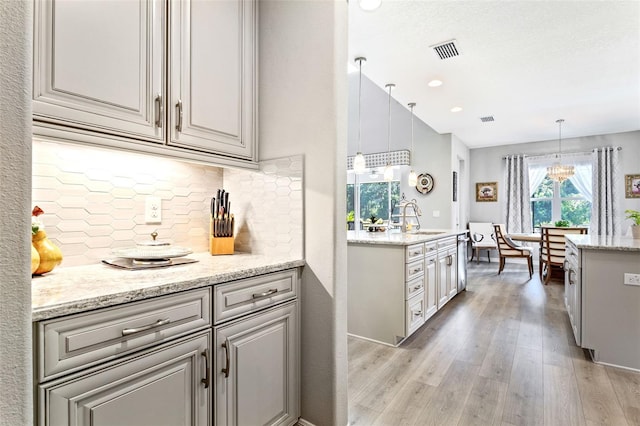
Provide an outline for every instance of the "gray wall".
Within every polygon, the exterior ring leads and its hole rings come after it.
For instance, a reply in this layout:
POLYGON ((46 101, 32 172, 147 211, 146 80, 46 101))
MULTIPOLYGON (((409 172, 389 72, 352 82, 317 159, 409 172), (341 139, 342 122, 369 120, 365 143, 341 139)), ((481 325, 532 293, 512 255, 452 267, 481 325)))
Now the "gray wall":
POLYGON ((346 234, 344 230, 344 213, 346 206, 347 60, 347 6, 346 2, 262 0, 260 4, 260 134, 260 157, 264 159, 300 154, 304 155, 304 247, 306 263, 302 279, 302 418, 316 425, 347 425, 346 254, 346 234))
POLYGON ((31 41, 31 1, 0 1, 0 38, 1 42, 0 61, 0 196, 2 200, 0 206, 0 281, 0 425, 12 426, 32 424, 31 338, 30 214, 31 184, 31 41))
MULTIPOLYGON (((460 148, 453 149, 452 134, 439 134, 417 117, 414 120, 414 149, 412 155, 412 164, 416 174, 429 173, 434 179, 435 184, 433 191, 426 195, 419 194, 415 188, 409 188, 407 182, 408 170, 402 173, 401 188, 409 200, 415 198, 423 212, 423 216, 420 220, 423 228, 449 228, 455 226, 455 212, 458 207, 452 203, 452 171, 457 169, 457 158, 454 164, 452 152, 456 151, 456 155, 468 156, 468 151, 463 143, 459 143, 460 148), (438 212, 440 217, 434 217, 434 212, 438 212)), ((366 61, 363 66, 361 105, 361 149, 364 154, 386 152, 388 145, 388 92, 378 86, 366 77, 366 61)), ((409 108, 394 99, 392 89, 390 150, 411 149, 411 114, 409 108)), ((358 142, 358 72, 349 74, 349 105, 348 156, 356 155, 358 142)), ((416 105, 415 112, 419 111, 421 105, 416 105)), ((462 191, 463 197, 467 196, 466 192, 462 191)), ((348 59, 353 62, 354 57, 348 59)))
MULTIPOLYGON (((504 222, 505 200, 503 178, 504 163, 501 157, 511 154, 520 154, 539 155, 556 153, 558 149, 558 139, 554 140, 475 149, 470 150, 471 172, 468 190, 471 197, 470 219, 474 221, 489 222, 504 222), (475 182, 498 181, 498 202, 475 202, 475 182)), ((587 152, 597 147, 612 146, 619 146, 623 148, 620 153, 621 165, 621 174, 640 174, 640 131, 562 139, 562 145, 563 152, 587 152)), ((622 204, 622 209, 640 209, 640 199, 624 199, 624 183, 622 178, 619 186, 613 189, 621 194, 622 204)), ((624 233, 631 222, 629 221, 622 221, 624 233)))

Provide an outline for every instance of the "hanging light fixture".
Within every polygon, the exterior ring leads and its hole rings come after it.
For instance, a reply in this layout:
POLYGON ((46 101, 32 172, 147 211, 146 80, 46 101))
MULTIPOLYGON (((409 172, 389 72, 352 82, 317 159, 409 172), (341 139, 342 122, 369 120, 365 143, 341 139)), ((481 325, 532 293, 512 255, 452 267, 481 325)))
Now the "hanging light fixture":
POLYGON ((367 60, 363 57, 358 57, 354 60, 359 63, 359 80, 358 103, 358 151, 353 161, 353 168, 355 173, 360 174, 364 172, 366 168, 366 161, 364 156, 361 151, 361 97, 362 75, 362 62, 367 60))
POLYGON ((388 146, 387 159, 386 166, 384 172, 384 181, 392 181, 394 176, 394 171, 391 165, 390 160, 390 139, 391 117, 391 89, 396 85, 391 83, 384 86, 388 88, 389 93, 388 98, 388 146))
POLYGON ((547 168, 547 176, 554 181, 561 183, 569 178, 574 175, 575 171, 574 166, 565 164, 562 164, 562 158, 561 154, 562 150, 561 145, 561 129, 564 119, 559 119, 555 122, 559 124, 559 152, 557 156, 558 161, 553 164, 547 168))
POLYGON ((408 104, 410 108, 411 112, 411 153, 410 151, 411 169, 408 178, 408 185, 411 187, 415 187, 417 184, 417 175, 413 169, 412 165, 413 161, 412 162, 414 150, 414 115, 413 110, 416 104, 417 103, 413 102, 408 104))
POLYGON ((359 4, 362 10, 371 11, 376 9, 380 7, 382 0, 359 0, 359 4))

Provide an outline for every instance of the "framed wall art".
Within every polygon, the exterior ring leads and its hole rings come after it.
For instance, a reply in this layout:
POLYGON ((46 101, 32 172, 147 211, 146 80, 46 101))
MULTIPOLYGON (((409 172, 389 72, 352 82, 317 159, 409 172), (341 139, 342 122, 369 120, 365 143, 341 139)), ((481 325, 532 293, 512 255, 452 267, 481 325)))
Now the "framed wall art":
POLYGON ((481 182, 476 184, 476 202, 497 202, 497 182, 481 182))
POLYGON ((635 174, 633 175, 625 175, 625 198, 640 198, 640 174, 635 174))

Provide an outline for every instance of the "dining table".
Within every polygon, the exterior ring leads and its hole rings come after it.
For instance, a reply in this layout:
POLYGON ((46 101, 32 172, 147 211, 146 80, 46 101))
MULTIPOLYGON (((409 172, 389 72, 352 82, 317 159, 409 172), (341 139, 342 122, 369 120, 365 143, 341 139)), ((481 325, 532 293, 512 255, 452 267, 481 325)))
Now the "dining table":
POLYGON ((537 233, 533 232, 535 233, 511 233, 507 235, 510 239, 514 241, 527 242, 541 242, 541 233, 537 233))

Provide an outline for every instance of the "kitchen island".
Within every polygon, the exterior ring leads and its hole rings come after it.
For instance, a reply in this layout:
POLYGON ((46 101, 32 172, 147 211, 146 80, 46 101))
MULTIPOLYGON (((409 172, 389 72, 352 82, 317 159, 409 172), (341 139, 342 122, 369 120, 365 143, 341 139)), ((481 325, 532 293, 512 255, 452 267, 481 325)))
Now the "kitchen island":
POLYGON ((635 240, 629 237, 589 235, 566 235, 565 302, 577 344, 582 347, 589 350, 594 362, 640 371, 640 240, 635 240))
MULTIPOLYGON (((393 346, 397 346, 417 330, 463 288, 465 283, 464 262, 458 266, 458 236, 468 232, 447 229, 420 230, 415 232, 402 233, 396 230, 382 232, 348 231, 348 331, 350 335, 393 346)), ((460 244, 466 253, 466 242, 461 240, 460 244)), ((466 263, 466 254, 462 258, 466 263)))

